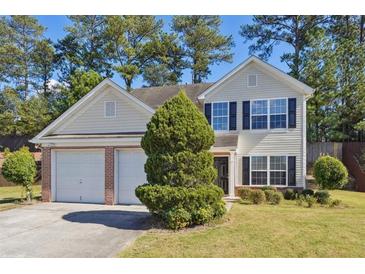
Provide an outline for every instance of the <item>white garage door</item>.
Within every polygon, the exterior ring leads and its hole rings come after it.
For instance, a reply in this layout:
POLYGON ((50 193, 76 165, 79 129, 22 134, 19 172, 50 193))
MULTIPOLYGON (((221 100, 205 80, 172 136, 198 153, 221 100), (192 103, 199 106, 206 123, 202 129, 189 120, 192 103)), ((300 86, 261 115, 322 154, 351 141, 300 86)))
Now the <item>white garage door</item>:
POLYGON ((69 202, 100 203, 104 203, 104 151, 87 151, 83 150, 77 151, 71 150, 73 151, 59 151, 55 153, 56 161, 56 194, 55 192, 56 201, 69 202))
POLYGON ((135 188, 139 185, 146 184, 146 175, 144 171, 144 165, 146 161, 146 156, 142 150, 126 150, 124 151, 119 151, 118 154, 118 202, 122 204, 139 204, 141 203, 135 195, 135 188))

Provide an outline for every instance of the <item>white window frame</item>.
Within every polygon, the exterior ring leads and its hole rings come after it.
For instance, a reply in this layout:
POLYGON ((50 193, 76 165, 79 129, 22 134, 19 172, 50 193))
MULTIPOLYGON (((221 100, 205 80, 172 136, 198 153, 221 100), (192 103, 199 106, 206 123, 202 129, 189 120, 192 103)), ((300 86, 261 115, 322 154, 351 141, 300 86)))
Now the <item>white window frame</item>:
POLYGON ((247 88, 251 88, 259 86, 258 85, 258 74, 248 74, 247 77, 247 88), (255 83, 256 81, 256 85, 252 86, 249 85, 249 77, 251 76, 255 76, 256 80, 255 83))
MULTIPOLYGON (((262 131, 287 131, 288 129, 288 97, 280 97, 276 98, 269 98, 255 99, 251 99, 250 102, 250 131, 262 131), (286 101, 286 127, 284 128, 277 128, 271 129, 270 126, 270 121, 271 123, 270 117, 271 113, 270 112, 270 101, 275 100, 280 100, 285 99, 286 101), (253 129, 252 126, 252 116, 265 116, 261 114, 260 115, 252 114, 253 107, 253 102, 255 102, 256 101, 267 101, 267 124, 267 128, 259 129, 253 129)), ((275 115, 281 115, 279 114, 272 114, 275 115)))
POLYGON ((250 174, 249 185, 253 187, 263 187, 267 186, 280 187, 278 188, 283 187, 283 188, 288 187, 288 155, 269 155, 256 154, 252 155, 249 155, 250 161, 250 174), (270 157, 272 157, 273 156, 279 156, 286 157, 286 184, 284 185, 271 185, 270 182, 270 171, 280 171, 278 170, 271 170, 270 167, 270 157), (267 184, 265 185, 260 185, 252 184, 252 172, 255 171, 266 171, 264 170, 253 170, 252 167, 252 157, 266 157, 267 163, 267 168, 266 173, 267 171, 267 184))
MULTIPOLYGON (((211 102, 211 125, 212 129, 216 132, 229 132, 230 112, 229 105, 229 101, 217 101, 215 102, 211 102), (227 105, 227 129, 225 130, 218 130, 214 129, 214 104, 218 104, 221 103, 226 103, 227 105)), ((216 118, 219 117, 226 117, 224 116, 215 116, 216 118)))
POLYGON ((252 184, 252 172, 266 172, 267 174, 267 183, 269 179, 268 177, 269 175, 268 171, 269 169, 268 163, 269 164, 268 160, 267 160, 269 157, 265 155, 254 155, 250 156, 250 186, 262 187, 267 186, 270 184, 262 185, 252 184), (252 167, 252 158, 254 157, 266 157, 266 162, 267 167, 266 170, 253 170, 252 167))
POLYGON ((288 186, 288 156, 280 155, 272 155, 268 156, 268 160, 269 159, 268 163, 270 166, 270 158, 273 157, 285 157, 285 170, 271 170, 271 166, 268 167, 269 172, 268 177, 268 185, 271 186, 280 187, 284 187, 288 186), (270 179, 270 172, 286 172, 285 177, 285 185, 279 185, 271 184, 270 179))
POLYGON ((116 116, 116 101, 104 101, 104 118, 115 118, 116 116), (106 109, 107 103, 114 103, 114 116, 107 116, 106 113, 106 109))

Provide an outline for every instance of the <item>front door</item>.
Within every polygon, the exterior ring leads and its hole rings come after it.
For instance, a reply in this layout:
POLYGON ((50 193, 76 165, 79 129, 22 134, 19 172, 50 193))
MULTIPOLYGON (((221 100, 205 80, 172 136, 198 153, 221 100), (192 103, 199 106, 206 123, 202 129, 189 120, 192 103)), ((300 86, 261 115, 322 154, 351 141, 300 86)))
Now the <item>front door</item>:
POLYGON ((228 157, 215 157, 214 160, 214 164, 218 172, 218 175, 215 183, 220 187, 223 189, 225 194, 228 194, 228 180, 229 182, 228 175, 228 157))

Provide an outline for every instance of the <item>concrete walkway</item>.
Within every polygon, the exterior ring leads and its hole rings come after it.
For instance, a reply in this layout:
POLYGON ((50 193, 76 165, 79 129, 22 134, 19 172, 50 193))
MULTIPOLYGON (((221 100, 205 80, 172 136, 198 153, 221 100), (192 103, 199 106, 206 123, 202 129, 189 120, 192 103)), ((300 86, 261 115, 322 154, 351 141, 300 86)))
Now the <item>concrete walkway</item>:
POLYGON ((144 206, 111 206, 88 204, 50 203, 40 203, 33 205, 0 212, 0 257, 82 257, 113 257, 141 234, 149 228, 150 215, 144 206))

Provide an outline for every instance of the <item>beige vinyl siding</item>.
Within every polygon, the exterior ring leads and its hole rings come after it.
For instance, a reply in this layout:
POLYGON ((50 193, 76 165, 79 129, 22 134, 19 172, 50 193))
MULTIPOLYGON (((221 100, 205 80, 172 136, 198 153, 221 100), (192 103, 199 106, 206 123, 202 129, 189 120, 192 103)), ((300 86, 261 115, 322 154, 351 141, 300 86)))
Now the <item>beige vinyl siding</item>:
POLYGON ((127 132, 141 132, 146 130, 146 126, 152 114, 113 88, 109 87, 103 91, 91 101, 85 103, 83 108, 72 116, 68 118, 66 122, 55 129, 53 134, 71 134, 94 133, 104 133, 127 132), (104 101, 116 101, 116 117, 104 117, 104 101))
POLYGON ((236 184, 241 186, 242 180, 242 156, 261 155, 271 155, 296 156, 296 172, 297 186, 304 186, 303 161, 303 118, 303 106, 304 96, 299 93, 293 88, 281 80, 275 78, 254 64, 250 64, 245 68, 238 72, 209 94, 208 94, 204 103, 210 103, 220 101, 237 101, 237 133, 240 135, 237 150, 237 158, 238 178, 236 178, 236 184), (242 101, 262 99, 273 99, 276 98, 297 98, 296 121, 296 129, 257 130, 242 130, 242 101), (257 87, 247 87, 248 74, 257 74, 257 87))

